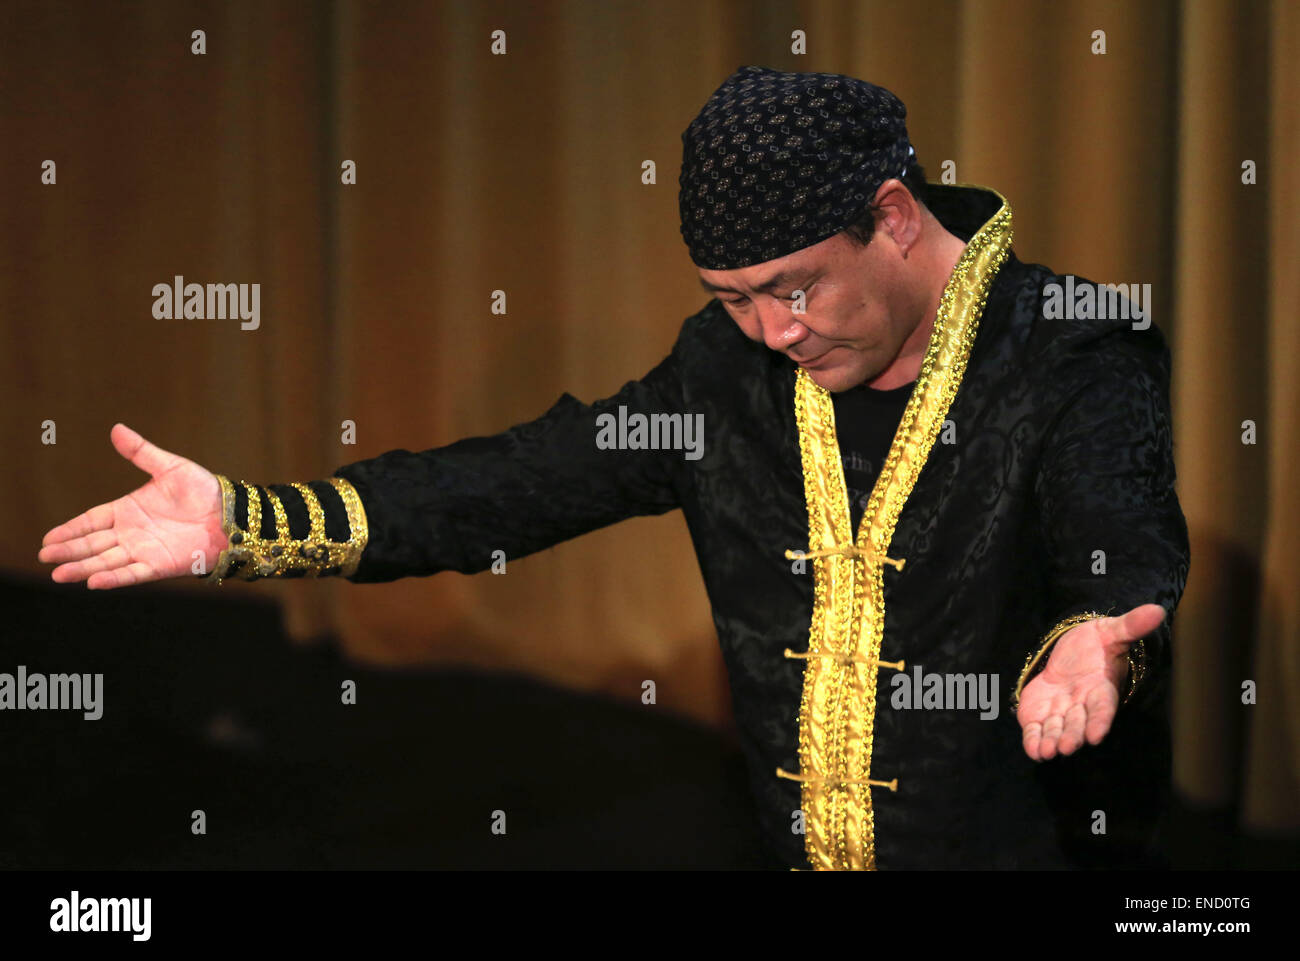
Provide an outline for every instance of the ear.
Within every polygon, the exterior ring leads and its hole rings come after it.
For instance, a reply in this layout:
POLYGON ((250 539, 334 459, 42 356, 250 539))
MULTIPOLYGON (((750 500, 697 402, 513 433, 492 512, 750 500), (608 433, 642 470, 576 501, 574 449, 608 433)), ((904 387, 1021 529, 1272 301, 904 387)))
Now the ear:
POLYGON ((898 178, 891 178, 883 183, 877 190, 874 201, 879 211, 876 232, 889 238, 899 248, 901 256, 905 258, 918 241, 922 231, 922 215, 920 205, 898 178))

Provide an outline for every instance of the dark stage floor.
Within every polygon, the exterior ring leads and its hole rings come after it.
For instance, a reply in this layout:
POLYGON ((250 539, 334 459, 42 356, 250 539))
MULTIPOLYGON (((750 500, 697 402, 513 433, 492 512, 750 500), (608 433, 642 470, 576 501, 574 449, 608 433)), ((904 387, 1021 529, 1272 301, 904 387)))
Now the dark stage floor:
POLYGON ((82 586, 2 582, 0 597, 7 614, 0 671, 104 673, 104 717, 91 722, 72 711, 5 711, 0 717, 0 751, 5 772, 0 800, 0 868, 745 868, 763 865, 742 759, 737 749, 718 733, 643 707, 570 693, 517 677, 463 672, 374 671, 342 660, 332 648, 295 649, 281 636, 275 607, 224 595, 195 600, 141 590, 90 592, 82 586), (207 836, 191 834, 191 812, 199 808, 207 815, 207 836), (340 703, 342 680, 357 681, 357 705, 340 703), (494 810, 506 812, 506 834, 491 833, 494 810))
MULTIPOLYGON (((265 868, 753 868, 766 866, 739 750, 719 733, 643 707, 569 693, 518 677, 447 671, 376 672, 346 662, 328 645, 299 651, 283 638, 274 606, 225 593, 195 600, 140 588, 106 593, 37 581, 0 581, 5 620, 0 671, 104 673, 106 693, 103 719, 89 722, 71 710, 0 713, 0 869, 265 868), (340 704, 340 683, 347 677, 358 683, 357 705, 340 704), (191 834, 191 811, 206 812, 207 835, 191 834), (506 812, 506 834, 491 831, 495 810, 506 812)), ((1230 813, 1174 810, 1164 845, 1174 867, 1292 867, 1297 846, 1245 841, 1232 835, 1230 813)))

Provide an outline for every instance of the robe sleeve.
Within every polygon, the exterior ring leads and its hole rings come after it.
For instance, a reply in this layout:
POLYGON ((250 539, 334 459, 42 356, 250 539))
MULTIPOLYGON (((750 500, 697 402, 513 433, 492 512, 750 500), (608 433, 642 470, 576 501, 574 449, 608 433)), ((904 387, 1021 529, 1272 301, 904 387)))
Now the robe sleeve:
POLYGON ((368 543, 349 581, 378 582, 451 570, 469 574, 490 568, 497 550, 508 559, 519 558, 632 516, 661 514, 679 506, 688 463, 682 449, 602 449, 597 442, 599 423, 619 422, 620 413, 687 416, 679 376, 680 338, 673 352, 643 378, 626 383, 617 394, 587 405, 565 392, 544 415, 494 435, 469 438, 421 452, 399 449, 338 468, 334 475, 350 482, 358 493, 368 522, 368 543))
POLYGON ((1128 688, 1123 700, 1144 699, 1166 683, 1171 661, 1170 643, 1173 614, 1185 586, 1189 562, 1188 530, 1176 495, 1169 393, 1169 353, 1155 327, 1143 332, 1122 330, 1069 359, 1057 382, 1068 397, 1047 432, 1035 485, 1040 527, 1047 548, 1048 610, 1038 649, 1029 653, 1018 690, 1029 680, 1031 663, 1041 670, 1050 655, 1046 649, 1071 626, 1089 617, 1119 615, 1143 603, 1160 603, 1167 617, 1152 634, 1130 646, 1128 688))

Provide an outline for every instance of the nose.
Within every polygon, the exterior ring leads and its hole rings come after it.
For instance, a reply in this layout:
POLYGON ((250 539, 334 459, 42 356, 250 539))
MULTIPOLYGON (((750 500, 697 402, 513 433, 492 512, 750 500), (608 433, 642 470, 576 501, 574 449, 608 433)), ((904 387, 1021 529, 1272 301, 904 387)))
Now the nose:
POLYGON ((755 302, 764 343, 772 350, 784 353, 808 337, 809 332, 789 306, 774 298, 767 298, 765 302, 755 302))

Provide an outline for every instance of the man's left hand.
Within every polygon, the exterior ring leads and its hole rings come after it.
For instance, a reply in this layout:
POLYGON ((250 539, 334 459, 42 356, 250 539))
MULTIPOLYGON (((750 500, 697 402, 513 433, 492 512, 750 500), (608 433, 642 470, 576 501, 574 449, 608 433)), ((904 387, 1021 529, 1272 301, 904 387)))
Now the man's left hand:
POLYGON ((1164 619, 1165 609, 1159 604, 1143 604, 1120 616, 1095 618, 1071 628, 1054 643, 1045 669, 1023 688, 1016 716, 1023 730, 1023 747, 1032 760, 1049 760, 1057 754, 1070 755, 1086 742, 1096 746, 1108 732, 1119 705, 1120 688, 1128 671, 1127 651, 1130 645, 1154 631, 1164 619))

